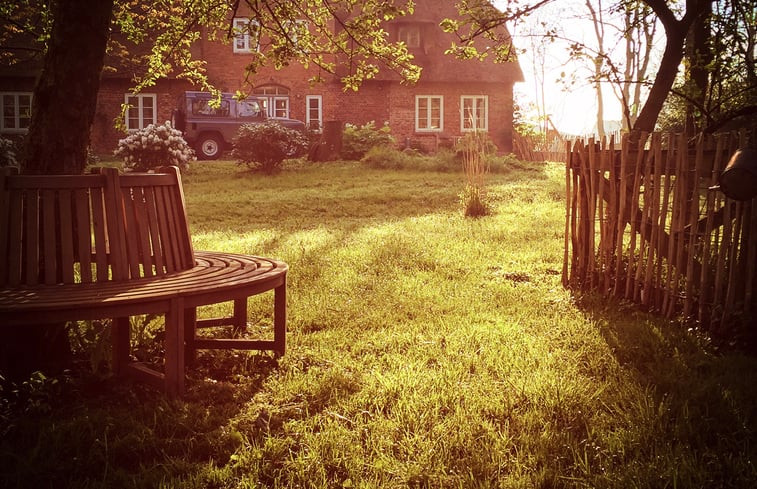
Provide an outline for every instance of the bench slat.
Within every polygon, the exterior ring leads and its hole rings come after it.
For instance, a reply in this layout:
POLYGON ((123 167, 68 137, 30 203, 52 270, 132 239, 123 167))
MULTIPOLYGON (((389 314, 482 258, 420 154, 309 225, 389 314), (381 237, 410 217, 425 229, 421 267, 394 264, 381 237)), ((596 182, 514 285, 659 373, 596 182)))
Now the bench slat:
POLYGON ((106 179, 105 194, 110 197, 105 199, 106 222, 107 234, 108 238, 110 262, 113 274, 113 280, 119 281, 128 279, 127 251, 126 246, 124 224, 124 217, 122 212, 121 195, 121 191, 118 179, 118 170, 114 168, 101 168, 100 170, 106 179))
MULTIPOLYGON (((8 256, 10 233, 9 225, 10 221, 10 194, 7 188, 7 181, 10 176, 16 173, 16 169, 12 167, 0 168, 0 257, 4 257, 8 256)), ((0 259, 0 284, 7 283, 8 264, 8 260, 4 259, 0 259)))
POLYGON ((56 196, 54 190, 43 190, 41 194, 43 210, 43 234, 42 238, 43 244, 44 280, 44 284, 53 284, 57 283, 58 277, 58 261, 56 241, 57 240, 56 229, 55 200, 56 196))
POLYGON ((101 175, 95 174, 89 174, 85 175, 18 175, 10 178, 7 184, 9 189, 14 190, 24 190, 28 189, 39 190, 54 190, 83 188, 102 187, 105 185, 105 180, 101 175))
POLYGON ((108 251, 106 237, 105 220, 103 208, 103 197, 101 188, 94 188, 91 190, 92 210, 92 221, 94 241, 94 248, 96 267, 96 275, 97 281, 105 281, 109 279, 108 268, 108 251))
MULTIPOLYGON (((156 211, 158 218, 161 236, 172 236, 172 231, 170 223, 171 219, 171 215, 169 211, 167 192, 163 186, 155 188, 156 198, 156 211)), ((166 264, 167 272, 170 273, 180 270, 181 266, 179 256, 178 242, 173 238, 168 240, 162 240, 164 254, 166 258, 166 264)))
POLYGON ((122 188, 122 204, 124 208, 125 233, 126 241, 126 247, 128 258, 128 269, 130 278, 135 279, 141 276, 139 268, 140 261, 139 256, 139 250, 138 239, 139 231, 136 219, 134 204, 131 193, 131 189, 126 189, 122 188))
POLYGON ((147 222, 150 235, 156 275, 160 276, 165 275, 165 269, 163 251, 163 246, 166 238, 162 236, 159 231, 158 219, 155 199, 154 188, 144 188, 144 196, 146 201, 147 213, 147 222))
POLYGON ((179 226, 177 237, 181 240, 181 245, 183 261, 183 267, 188 268, 194 266, 194 252, 191 240, 188 220, 186 212, 186 204, 179 169, 174 166, 161 168, 161 171, 169 173, 173 176, 174 183, 171 185, 170 189, 174 194, 173 202, 176 202, 176 221, 179 226))
POLYGON ((59 228, 60 232, 61 256, 61 266, 62 280, 64 284, 70 284, 75 283, 74 276, 74 258, 73 235, 72 204, 72 194, 71 190, 65 189, 58 190, 58 204, 60 215, 60 224, 59 228))
POLYGON ((23 197, 23 193, 19 191, 10 191, 9 222, 9 233, 8 274, 8 283, 12 286, 16 286, 21 283, 22 245, 23 236, 22 232, 23 224, 22 219, 23 205, 22 201, 23 197))
POLYGON ((24 199, 25 203, 24 208, 25 220, 23 234, 24 250, 26 264, 22 279, 25 284, 37 284, 39 280, 39 204, 37 192, 32 190, 26 190, 24 199))
POLYGON ((139 260, 142 265, 142 276, 147 277, 155 276, 153 265, 153 255, 151 247, 149 221, 144 187, 132 187, 132 194, 136 219, 139 224, 137 229, 138 239, 137 238, 139 260))
POLYGON ((87 283, 92 282, 92 270, 91 223, 89 203, 89 194, 88 189, 74 189, 76 218, 77 246, 78 260, 80 264, 80 281, 87 283))

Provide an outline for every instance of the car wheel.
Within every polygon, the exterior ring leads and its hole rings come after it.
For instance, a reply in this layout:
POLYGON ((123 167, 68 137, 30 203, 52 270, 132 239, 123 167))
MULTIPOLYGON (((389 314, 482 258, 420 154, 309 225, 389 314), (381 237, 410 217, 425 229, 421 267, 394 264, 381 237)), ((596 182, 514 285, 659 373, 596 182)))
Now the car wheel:
POLYGON ((212 134, 208 134, 200 137, 196 146, 196 151, 198 159, 207 160, 217 159, 221 155, 223 147, 223 140, 218 135, 212 134))

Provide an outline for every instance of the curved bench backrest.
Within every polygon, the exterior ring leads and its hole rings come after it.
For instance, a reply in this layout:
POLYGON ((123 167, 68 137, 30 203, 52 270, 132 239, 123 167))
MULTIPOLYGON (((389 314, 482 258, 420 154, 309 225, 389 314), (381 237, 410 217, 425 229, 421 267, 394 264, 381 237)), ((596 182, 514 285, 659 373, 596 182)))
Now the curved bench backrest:
POLYGON ((11 168, 0 169, 0 258, 0 284, 10 286, 112 281, 121 281, 161 275, 190 268, 195 264, 186 216, 184 199, 178 168, 166 166, 156 174, 119 174, 115 168, 101 168, 89 175, 19 175, 11 168))

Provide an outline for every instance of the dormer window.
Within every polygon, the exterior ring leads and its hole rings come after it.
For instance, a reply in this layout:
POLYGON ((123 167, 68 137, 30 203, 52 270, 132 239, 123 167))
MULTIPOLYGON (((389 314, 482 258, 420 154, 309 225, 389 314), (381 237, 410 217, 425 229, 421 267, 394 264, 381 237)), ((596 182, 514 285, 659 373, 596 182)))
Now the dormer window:
POLYGON ((241 17, 233 19, 233 53, 248 53, 259 49, 259 22, 241 17))
POLYGON ((408 25, 404 26, 400 26, 398 34, 398 40, 405 43, 408 48, 418 48, 421 44, 420 27, 416 25, 408 25))

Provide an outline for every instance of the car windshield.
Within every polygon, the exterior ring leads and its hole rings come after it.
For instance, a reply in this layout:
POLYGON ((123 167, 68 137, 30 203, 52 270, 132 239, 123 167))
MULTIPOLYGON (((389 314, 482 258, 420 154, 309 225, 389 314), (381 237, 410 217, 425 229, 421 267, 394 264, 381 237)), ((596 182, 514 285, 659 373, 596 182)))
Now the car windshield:
POLYGON ((261 108, 259 102, 255 100, 248 100, 244 101, 238 101, 237 106, 238 116, 241 117, 252 118, 256 118, 260 116, 261 112, 261 108))
POLYGON ((210 104, 210 99, 204 98, 193 99, 191 107, 192 107, 192 115, 212 116, 221 117, 228 117, 230 113, 230 104, 228 100, 221 100, 220 107, 212 107, 210 104))

